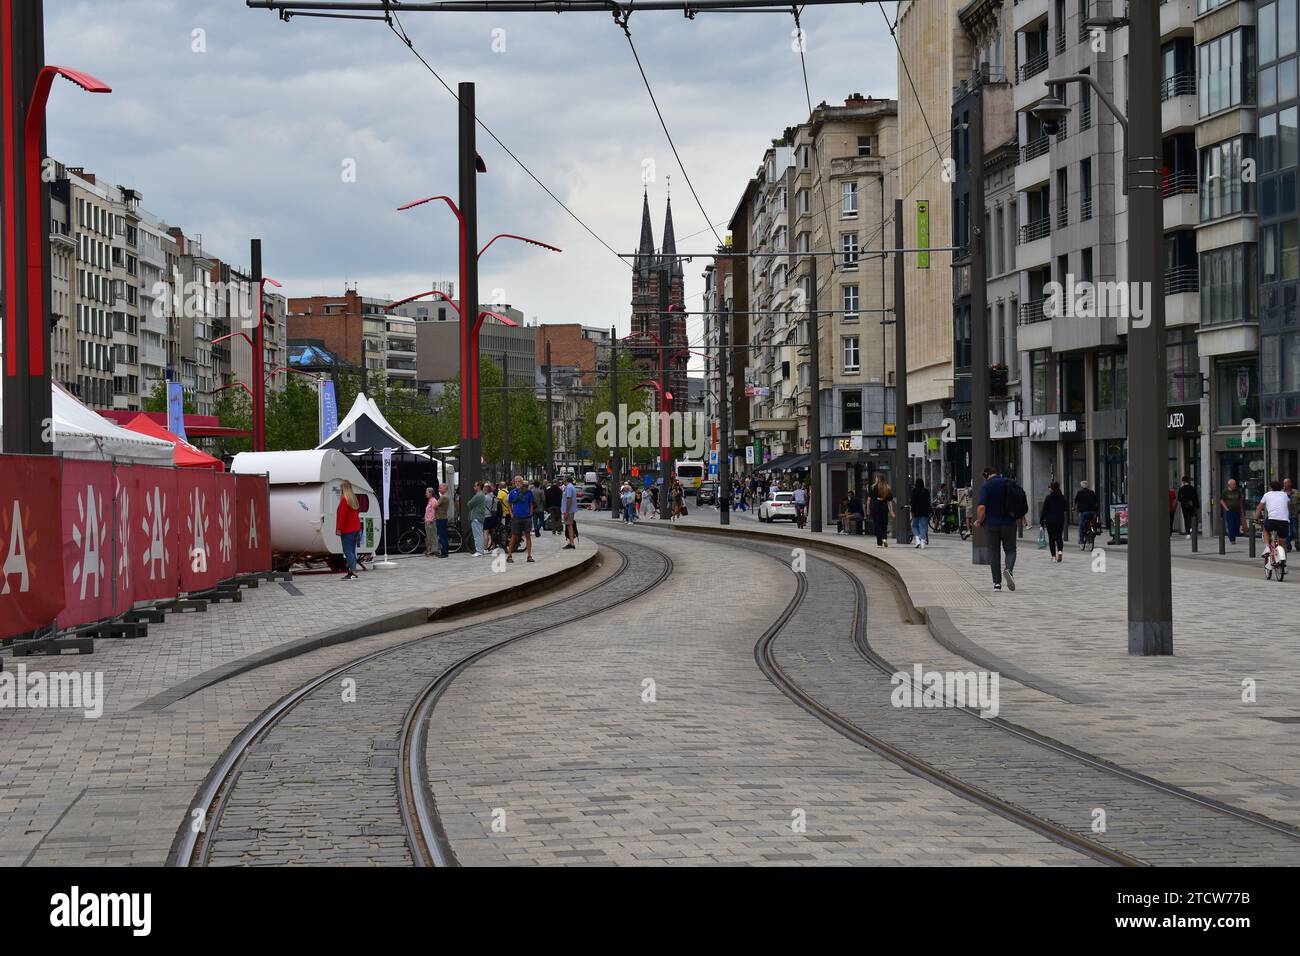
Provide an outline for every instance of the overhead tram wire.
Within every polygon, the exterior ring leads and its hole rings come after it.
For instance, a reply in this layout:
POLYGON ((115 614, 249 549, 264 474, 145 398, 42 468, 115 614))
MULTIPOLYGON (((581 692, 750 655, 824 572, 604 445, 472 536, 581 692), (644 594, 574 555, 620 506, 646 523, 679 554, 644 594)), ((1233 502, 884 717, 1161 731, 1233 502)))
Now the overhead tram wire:
MULTIPOLYGON (((556 203, 591 236, 630 269, 632 265, 619 257, 615 249, 599 235, 543 182, 501 139, 476 113, 475 121, 528 176, 556 203)), ((391 10, 384 18, 390 30, 394 33, 453 98, 459 103, 458 95, 429 63, 417 49, 398 18, 396 10, 391 10)))
POLYGON ((705 210, 677 148, 658 104, 649 80, 638 54, 630 31, 629 20, 632 10, 630 3, 626 10, 616 9, 614 13, 615 22, 622 28, 654 109, 676 160, 680 168, 698 208, 720 246, 724 245, 722 238, 712 224, 712 220, 705 210))

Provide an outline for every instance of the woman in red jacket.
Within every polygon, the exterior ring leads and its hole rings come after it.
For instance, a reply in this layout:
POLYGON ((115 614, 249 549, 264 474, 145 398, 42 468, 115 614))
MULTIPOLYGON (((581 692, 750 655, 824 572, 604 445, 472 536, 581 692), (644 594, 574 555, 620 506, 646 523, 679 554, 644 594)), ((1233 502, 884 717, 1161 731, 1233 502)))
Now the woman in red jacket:
POLYGON ((336 531, 340 536, 343 549, 349 567, 342 580, 357 580, 357 548, 361 530, 360 503, 350 482, 345 480, 341 484, 341 497, 336 515, 336 531))

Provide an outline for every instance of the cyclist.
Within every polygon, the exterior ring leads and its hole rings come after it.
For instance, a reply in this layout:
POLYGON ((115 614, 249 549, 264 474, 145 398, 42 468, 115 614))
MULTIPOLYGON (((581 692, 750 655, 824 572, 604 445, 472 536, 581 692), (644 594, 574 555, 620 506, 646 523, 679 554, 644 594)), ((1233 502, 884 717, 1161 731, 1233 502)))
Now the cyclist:
POLYGON ((807 494, 801 483, 796 483, 794 491, 794 501, 796 513, 796 524, 800 529, 804 528, 807 499, 807 494))
POLYGON ((1091 520, 1099 514, 1100 510, 1099 497, 1086 480, 1081 480, 1074 501, 1075 509, 1078 514, 1079 539, 1078 543, 1082 547, 1085 543, 1085 531, 1091 524, 1091 520))
POLYGON ((1289 498, 1283 490, 1282 482, 1276 478, 1269 482, 1270 490, 1262 496, 1256 509, 1255 516, 1257 522, 1262 522, 1265 554, 1272 555, 1272 536, 1277 535, 1282 543, 1288 539, 1290 529, 1289 510, 1289 498))

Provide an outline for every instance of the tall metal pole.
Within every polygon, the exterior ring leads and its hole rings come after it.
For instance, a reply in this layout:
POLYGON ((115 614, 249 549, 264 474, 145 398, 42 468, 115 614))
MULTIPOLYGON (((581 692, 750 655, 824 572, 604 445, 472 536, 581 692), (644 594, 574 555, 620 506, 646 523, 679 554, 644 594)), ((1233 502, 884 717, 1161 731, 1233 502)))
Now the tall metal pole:
MULTIPOLYGON (((973 493, 977 502, 982 480, 982 473, 991 461, 989 415, 990 374, 989 351, 989 325, 986 307, 987 298, 985 261, 983 155, 983 98, 986 91, 981 87, 974 98, 971 123, 969 230, 972 350, 971 425, 971 464, 973 493)), ((972 564, 985 565, 990 563, 985 535, 981 532, 971 535, 972 564)), ((955 246, 961 237, 954 237, 955 246)))
MULTIPOLYGON (((903 252, 897 250, 894 254, 895 373, 895 451, 893 459, 893 484, 895 499, 895 537, 897 543, 906 545, 910 531, 903 503, 909 498, 906 489, 908 473, 908 437, 906 310, 905 273, 905 257, 903 252)), ((895 249, 905 249, 903 214, 904 202, 900 197, 894 203, 895 249)))
POLYGON ((28 108, 44 109, 43 103, 33 107, 33 97, 44 61, 42 0, 0 4, 0 41, 3 45, 3 75, 1 149, 5 152, 4 173, 0 180, 0 205, 3 209, 3 274, 0 279, 4 294, 3 449, 5 453, 52 454, 51 378, 48 354, 51 309, 49 244, 47 236, 50 219, 49 192, 39 183, 29 182, 34 173, 39 181, 39 157, 45 157, 44 122, 40 122, 39 142, 27 143, 28 108), (28 148, 39 150, 35 171, 29 166, 28 148))
POLYGON ((658 401, 661 413, 657 419, 660 450, 660 518, 667 519, 671 518, 669 480, 671 473, 668 442, 664 437, 669 423, 666 413, 670 411, 666 370, 670 339, 670 272, 665 263, 658 272, 659 335, 658 377, 659 387, 658 401))
POLYGON ((720 312, 719 335, 719 411, 720 426, 719 471, 717 491, 720 525, 730 525, 729 511, 731 495, 730 453, 731 449, 730 435, 729 392, 729 348, 732 302, 723 298, 720 312))
POLYGON ((508 353, 503 351, 502 355, 503 399, 503 480, 509 482, 511 478, 511 465, 509 445, 509 427, 510 389, 508 363, 508 353))
POLYGON ((1128 409, 1128 447, 1129 469, 1128 644, 1130 655, 1173 655, 1171 573, 1165 474, 1167 466, 1167 368, 1165 310, 1159 263, 1163 239, 1161 175, 1162 159, 1159 87, 1159 4, 1138 3, 1129 5, 1130 90, 1128 148, 1126 155, 1128 192, 1128 269, 1130 282, 1135 283, 1147 313, 1140 319, 1130 310, 1128 341, 1130 377, 1128 409))
POLYGON ((253 451, 265 451, 265 403, 264 356, 264 311, 263 294, 262 242, 256 238, 250 241, 250 254, 255 313, 252 341, 251 372, 252 380, 252 424, 253 428, 252 443, 253 451))
POLYGON ((821 495, 822 491, 821 458, 820 375, 820 345, 818 299, 817 256, 810 259, 810 284, 811 290, 809 316, 810 376, 811 398, 809 416, 810 462, 809 475, 809 485, 805 495, 810 509, 811 529, 815 534, 822 531, 821 495))
POLYGON ((461 437, 459 457, 459 481, 461 489, 461 526, 469 529, 469 490, 482 474, 481 438, 479 432, 479 398, 477 336, 474 332, 478 312, 477 209, 476 187, 477 165, 474 83, 458 83, 458 150, 460 233, 460 305, 461 437))
POLYGON ((618 424, 620 420, 618 402, 617 366, 618 362, 616 327, 612 326, 610 332, 610 351, 608 381, 611 419, 614 427, 614 439, 611 450, 610 501, 611 517, 617 519, 619 515, 619 505, 616 493, 616 484, 622 473, 621 460, 622 449, 618 437, 618 424))
POLYGON ((548 337, 546 342, 545 387, 547 421, 546 444, 545 449, 546 461, 544 476, 547 480, 554 480, 553 435, 552 375, 551 344, 548 337))

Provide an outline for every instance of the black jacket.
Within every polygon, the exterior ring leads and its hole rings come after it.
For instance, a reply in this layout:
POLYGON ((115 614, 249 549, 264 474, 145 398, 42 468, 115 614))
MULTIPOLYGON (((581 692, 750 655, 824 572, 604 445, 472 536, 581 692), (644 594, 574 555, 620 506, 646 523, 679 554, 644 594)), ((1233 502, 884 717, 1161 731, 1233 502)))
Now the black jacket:
POLYGON ((1099 501, 1096 491, 1090 488, 1085 488, 1079 490, 1075 497, 1075 509, 1080 512, 1091 512, 1095 513, 1099 511, 1099 501))
POLYGON ((562 505, 562 490, 559 485, 553 484, 545 490, 545 504, 547 508, 560 508, 562 505))
POLYGON ((925 488, 914 488, 911 493, 910 505, 911 517, 916 518, 928 518, 931 513, 931 500, 929 490, 925 488))
POLYGON ((1040 524, 1064 525, 1066 519, 1067 505, 1066 499, 1061 492, 1050 492, 1044 500, 1040 512, 1040 524))
POLYGON ((1184 484, 1179 487, 1177 494, 1177 500, 1184 508, 1194 510, 1199 506, 1199 499, 1194 487, 1189 484, 1184 484))

